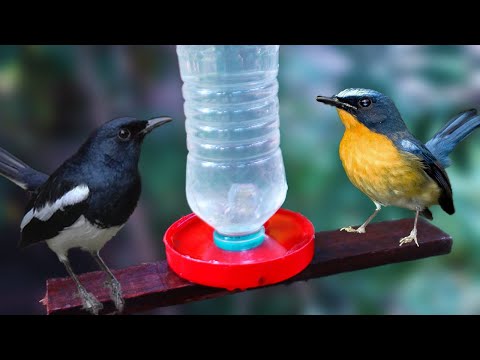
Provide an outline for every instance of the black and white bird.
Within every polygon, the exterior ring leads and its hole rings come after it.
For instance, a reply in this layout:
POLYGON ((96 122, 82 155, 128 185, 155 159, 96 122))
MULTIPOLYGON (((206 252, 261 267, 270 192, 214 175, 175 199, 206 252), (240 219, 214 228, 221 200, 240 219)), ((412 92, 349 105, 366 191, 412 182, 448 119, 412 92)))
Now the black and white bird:
POLYGON ((106 284, 110 290, 110 295, 118 311, 122 313, 124 305, 120 284, 99 255, 99 251, 124 225, 135 209, 141 192, 141 181, 138 169, 141 145, 146 135, 156 128, 172 120, 168 117, 161 117, 150 120, 139 120, 129 117, 115 119, 105 123, 94 131, 80 149, 49 176, 32 168, 6 151, 0 148, 0 174, 30 193, 30 200, 20 226, 21 230, 20 248, 39 242, 45 241, 50 249, 54 251, 76 284, 85 309, 96 315, 103 307, 93 294, 89 293, 80 282, 73 271, 68 260, 68 251, 73 248, 80 248, 90 253, 107 276, 106 284))

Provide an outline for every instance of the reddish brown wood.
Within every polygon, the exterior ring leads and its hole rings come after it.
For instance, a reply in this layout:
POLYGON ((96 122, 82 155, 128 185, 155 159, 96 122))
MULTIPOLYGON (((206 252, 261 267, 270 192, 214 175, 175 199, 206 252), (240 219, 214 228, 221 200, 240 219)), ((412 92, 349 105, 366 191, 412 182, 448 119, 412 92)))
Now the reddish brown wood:
MULTIPOLYGON (((402 220, 370 224, 365 234, 351 234, 336 230, 316 233, 315 240, 315 255, 310 265, 303 272, 283 283, 311 279, 343 272, 363 269, 386 264, 412 260, 449 253, 452 245, 451 237, 425 220, 420 219, 418 229, 419 247, 412 243, 399 247, 398 240, 402 237, 408 235, 413 224, 412 218, 402 220)), ((222 296, 231 293, 225 290, 197 285, 182 279, 172 272, 164 260, 152 263, 146 263, 113 272, 122 285, 126 302, 125 313, 133 313, 150 309, 195 301, 222 296)), ((47 280, 47 293, 42 302, 46 307, 48 314, 79 314, 84 313, 73 282, 70 278, 58 278, 47 280)), ((104 314, 113 311, 113 306, 103 285, 103 272, 93 272, 80 275, 81 282, 105 304, 104 314)))

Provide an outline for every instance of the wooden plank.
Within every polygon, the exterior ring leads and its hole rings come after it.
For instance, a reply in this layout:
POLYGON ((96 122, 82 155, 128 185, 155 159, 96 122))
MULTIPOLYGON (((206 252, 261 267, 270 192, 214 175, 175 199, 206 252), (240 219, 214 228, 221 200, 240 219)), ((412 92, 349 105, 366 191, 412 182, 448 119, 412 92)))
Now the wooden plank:
MULTIPOLYGON (((281 284, 311 279, 344 272, 358 270, 386 264, 401 262, 445 254, 451 252, 452 240, 450 236, 423 219, 419 220, 418 229, 419 247, 412 243, 399 247, 398 242, 400 238, 409 234, 413 223, 413 218, 393 221, 370 224, 365 234, 354 234, 336 231, 317 232, 315 236, 315 255, 310 265, 303 272, 281 284)), ((174 305, 232 294, 226 290, 193 284, 179 277, 169 269, 166 261, 151 262, 114 271, 115 275, 122 285, 126 302, 125 313, 133 313, 160 307, 174 305)), ((82 314, 81 301, 76 295, 75 283, 69 278, 48 279, 46 296, 42 301, 46 308, 48 314, 82 314)), ((115 310, 103 285, 104 276, 102 272, 92 272, 80 275, 80 279, 87 289, 97 296, 105 305, 103 313, 109 313, 115 310)))

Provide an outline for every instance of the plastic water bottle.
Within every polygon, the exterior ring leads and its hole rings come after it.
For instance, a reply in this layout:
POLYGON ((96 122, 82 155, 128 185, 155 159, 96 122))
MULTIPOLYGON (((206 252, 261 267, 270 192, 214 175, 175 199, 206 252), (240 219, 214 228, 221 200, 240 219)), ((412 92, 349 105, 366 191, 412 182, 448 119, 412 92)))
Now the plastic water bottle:
POLYGON ((214 234, 215 243, 223 249, 235 251, 244 250, 258 246, 264 238, 263 224, 279 209, 285 200, 287 189, 284 166, 280 148, 278 86, 277 78, 279 45, 177 45, 181 76, 184 82, 183 90, 188 150, 186 180, 186 194, 189 205, 193 212, 216 230, 214 234))

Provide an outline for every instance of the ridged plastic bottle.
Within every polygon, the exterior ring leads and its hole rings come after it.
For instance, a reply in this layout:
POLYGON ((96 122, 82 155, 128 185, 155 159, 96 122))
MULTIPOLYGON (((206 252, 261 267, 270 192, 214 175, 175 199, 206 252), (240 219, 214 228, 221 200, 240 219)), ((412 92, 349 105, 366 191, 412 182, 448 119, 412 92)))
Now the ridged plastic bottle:
POLYGON ((215 244, 227 250, 244 250, 259 245, 264 237, 263 225, 283 204, 287 191, 284 166, 280 148, 278 88, 277 76, 279 45, 178 45, 177 50, 181 75, 184 82, 183 91, 188 151, 186 178, 186 194, 189 205, 195 214, 215 229, 215 244))

